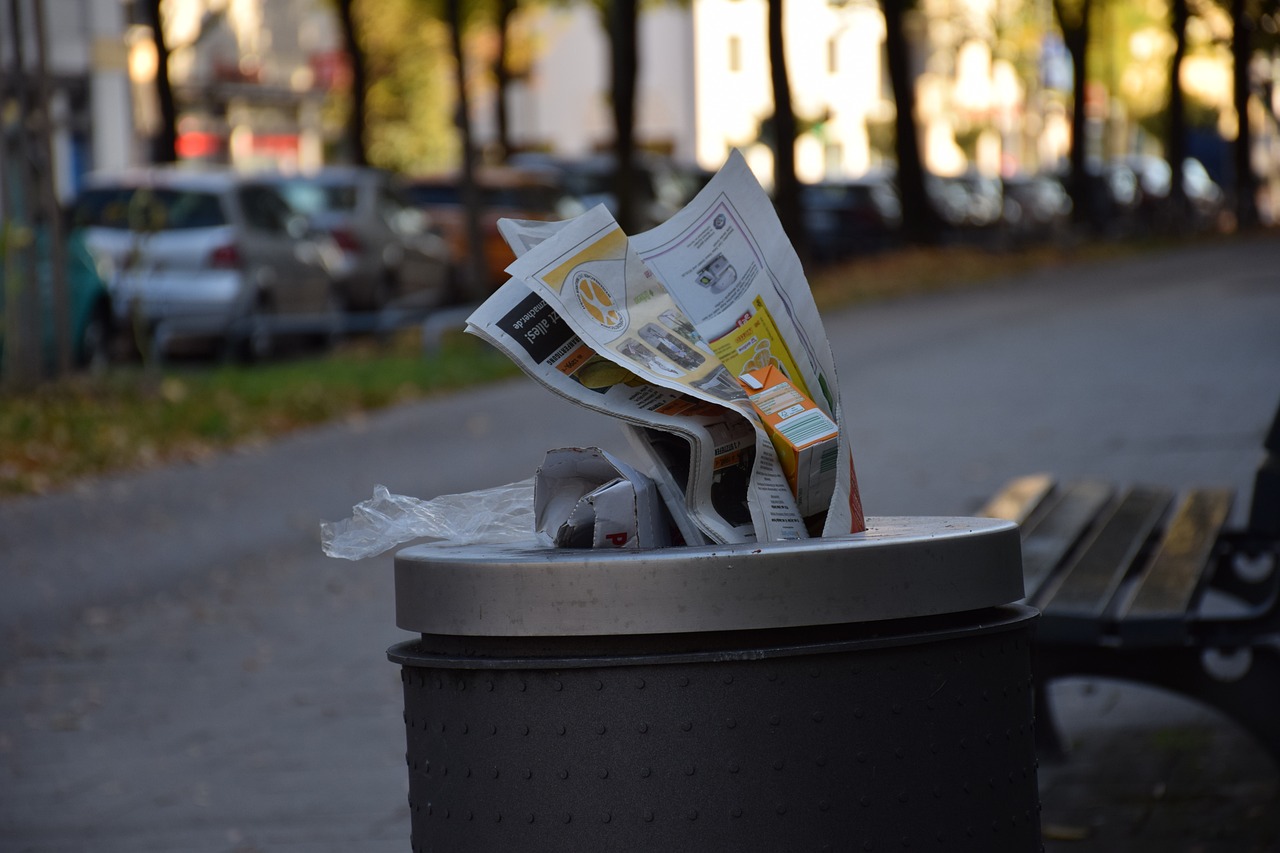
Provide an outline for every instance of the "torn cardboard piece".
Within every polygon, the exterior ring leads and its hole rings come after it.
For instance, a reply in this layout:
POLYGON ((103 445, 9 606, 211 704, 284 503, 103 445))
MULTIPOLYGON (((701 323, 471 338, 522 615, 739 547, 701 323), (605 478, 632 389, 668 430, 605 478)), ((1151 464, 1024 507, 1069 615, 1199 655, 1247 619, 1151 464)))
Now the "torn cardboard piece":
POLYGON ((671 545, 670 518, 653 481, 646 475, 598 447, 560 448, 548 451, 534 478, 534 514, 536 531, 552 539, 556 547, 635 549, 665 547, 671 545))

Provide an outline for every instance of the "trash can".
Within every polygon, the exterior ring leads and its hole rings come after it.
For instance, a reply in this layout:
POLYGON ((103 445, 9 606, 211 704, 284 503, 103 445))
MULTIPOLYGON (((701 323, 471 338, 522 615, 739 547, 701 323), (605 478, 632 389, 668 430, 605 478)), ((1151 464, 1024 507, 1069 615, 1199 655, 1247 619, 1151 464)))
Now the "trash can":
POLYGON ((1024 605, 1017 526, 998 520, 958 518, 878 518, 863 535, 784 543, 630 551, 502 550, 496 548, 416 546, 399 551, 395 560, 396 624, 421 636, 388 649, 388 658, 402 666, 413 851, 430 851, 732 851, 913 850, 1032 851, 1041 850, 1029 638, 1036 611, 1024 605))

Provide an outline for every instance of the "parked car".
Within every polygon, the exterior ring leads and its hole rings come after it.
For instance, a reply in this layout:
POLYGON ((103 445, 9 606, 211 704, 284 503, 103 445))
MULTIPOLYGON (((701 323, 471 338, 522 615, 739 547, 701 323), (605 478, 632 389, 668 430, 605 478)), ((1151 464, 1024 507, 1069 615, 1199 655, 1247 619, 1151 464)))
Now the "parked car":
POLYGON ((298 175, 259 176, 256 180, 278 189, 293 208, 307 216, 313 228, 329 232, 342 254, 335 274, 344 308, 350 311, 375 311, 390 307, 406 309, 427 309, 447 301, 454 285, 455 265, 444 236, 412 201, 397 175, 373 168, 336 166, 298 175))
MULTIPOLYGON (((711 173, 678 164, 669 157, 639 152, 633 162, 632 200, 636 213, 635 230, 646 230, 665 221, 682 208, 711 177, 711 173)), ((603 203, 613 216, 618 214, 615 179, 617 158, 611 153, 601 153, 579 158, 567 158, 532 153, 519 155, 512 160, 522 166, 547 170, 555 175, 554 180, 566 195, 575 200, 584 210, 603 203)))
MULTIPOLYGON (((83 234, 74 230, 63 239, 63 266, 68 295, 70 343, 73 366, 84 369, 98 369, 106 365, 111 358, 114 327, 109 293, 86 246, 83 234)), ((27 248, 34 253, 34 267, 37 296, 38 328, 40 369, 47 375, 54 373, 58 360, 58 340, 50 243, 46 230, 34 232, 27 248)), ((0 244, 0 363, 4 359, 8 311, 17 309, 8 302, 18 293, 18 284, 24 280, 25 259, 12 241, 14 231, 8 231, 9 243, 0 244)))
MULTIPOLYGON (((476 177, 480 206, 480 225, 484 262, 484 281, 470 288, 469 297, 481 297, 496 289, 508 279, 504 269, 516 259, 497 229, 497 219, 556 220, 580 214, 585 208, 567 196, 554 182, 554 173, 535 168, 491 167, 478 170, 476 177)), ((408 179, 404 189, 407 199, 425 213, 443 234, 456 268, 463 271, 468 263, 468 247, 460 181, 456 172, 408 179)))
POLYGON ((1005 176, 1001 182, 1003 202, 1002 213, 1002 225, 1011 237, 1022 240, 1045 240, 1060 236, 1070 225, 1072 202, 1063 184, 1050 174, 1024 174, 1005 176))
POLYGON ((956 229, 984 229, 996 225, 1000 219, 1003 205, 1000 181, 996 178, 984 176, 972 169, 962 174, 953 176, 928 175, 926 179, 926 189, 937 213, 949 227, 956 229))
MULTIPOLYGON (((1156 155, 1133 154, 1120 158, 1120 163, 1132 170, 1137 178, 1139 193, 1138 207, 1147 225, 1156 227, 1172 224, 1171 220, 1183 214, 1175 210, 1169 198, 1172 189, 1173 169, 1168 161, 1156 155)), ((1191 219, 1187 222, 1180 223, 1197 229, 1214 227, 1223 210, 1225 199, 1224 193, 1197 158, 1188 157, 1183 160, 1182 169, 1183 191, 1189 206, 1185 213, 1191 219)))
POLYGON ((891 179, 886 176, 871 174, 856 178, 831 180, 802 186, 800 195, 803 221, 810 252, 815 261, 821 263, 888 247, 897 240, 902 214, 900 200, 891 179))
MULTIPOLYGON (((1140 194, 1138 179, 1132 169, 1119 162, 1100 163, 1091 159, 1086 165, 1083 177, 1082 188, 1085 192, 1084 205, 1078 210, 1074 207, 1080 201, 1073 199, 1073 218, 1080 214, 1097 233, 1118 236, 1131 234, 1136 227, 1140 194)), ((1061 168, 1050 173, 1063 187, 1065 192, 1070 193, 1073 180, 1070 170, 1065 165, 1061 168)))
POLYGON ((160 167, 110 175, 92 175, 70 211, 71 225, 83 229, 86 244, 110 290, 116 322, 142 340, 163 348, 178 338, 199 338, 238 346, 249 357, 268 355, 283 327, 325 336, 337 329, 339 303, 331 269, 334 259, 328 239, 310 233, 306 218, 292 209, 279 192, 226 170, 193 171, 175 167, 160 167))

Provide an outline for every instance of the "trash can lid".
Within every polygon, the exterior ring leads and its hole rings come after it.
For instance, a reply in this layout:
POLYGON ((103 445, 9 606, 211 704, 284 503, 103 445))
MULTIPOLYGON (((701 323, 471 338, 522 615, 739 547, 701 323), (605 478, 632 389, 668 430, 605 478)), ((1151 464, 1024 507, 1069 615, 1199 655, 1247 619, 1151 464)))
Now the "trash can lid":
POLYGON ((634 550, 506 549, 496 546, 417 545, 402 549, 395 556, 396 625, 423 634, 506 637, 622 635, 772 629, 933 616, 1009 604, 1024 597, 1018 525, 998 519, 946 517, 869 517, 867 532, 854 535, 772 543, 634 550))

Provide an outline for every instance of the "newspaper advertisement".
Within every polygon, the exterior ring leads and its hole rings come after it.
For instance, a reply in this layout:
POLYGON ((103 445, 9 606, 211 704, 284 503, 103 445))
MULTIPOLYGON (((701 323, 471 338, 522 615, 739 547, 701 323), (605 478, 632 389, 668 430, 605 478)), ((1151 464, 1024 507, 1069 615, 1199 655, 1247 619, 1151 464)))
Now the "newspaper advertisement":
POLYGON ((651 471, 685 544, 752 542, 755 528, 746 505, 745 463, 753 454, 754 433, 741 415, 675 390, 655 384, 602 356, 586 343, 542 297, 517 280, 510 280, 468 319, 468 331, 486 340, 507 355, 531 377, 566 399, 621 420, 639 435, 654 433, 652 443, 666 454, 666 465, 651 471))
MULTIPOLYGON (((746 485, 754 455, 754 432, 748 422, 735 412, 649 382, 594 352, 544 300, 519 281, 511 280, 469 318, 467 331, 488 340, 533 378, 554 392, 583 406, 619 418, 634 448, 649 464, 649 471, 668 507, 680 538, 687 544, 746 542, 757 538, 746 500, 746 485)), ((498 223, 502 235, 518 258, 563 229, 569 221, 502 220, 498 223)))
MULTIPOLYGON (((844 425, 832 352, 799 259, 777 217, 772 203, 737 150, 697 197, 665 223, 630 240, 631 247, 664 288, 716 357, 734 377, 773 365, 811 399, 838 425, 844 425)), ((839 430, 835 491, 822 532, 826 536, 863 531, 865 525, 846 428, 839 430)))
POLYGON ((549 238, 530 249, 507 268, 510 274, 536 290, 593 351, 649 382, 740 413, 756 433, 746 491, 747 502, 757 541, 807 538, 808 532, 764 427, 735 375, 729 372, 702 339, 666 288, 630 247, 630 240, 602 205, 570 221, 549 238))
MULTIPOLYGON (((468 330, 489 340, 541 383, 578 404, 621 418, 634 445, 645 457, 685 541, 733 542, 802 536, 791 496, 778 481, 777 461, 735 379, 758 370, 781 372, 838 425, 841 412, 832 354, 800 263, 765 193, 736 151, 724 168, 680 214, 652 231, 628 238, 602 208, 574 220, 555 222, 500 220, 499 229, 520 260, 508 270, 533 281, 511 281, 470 318, 468 330), (525 256, 552 237, 554 245, 527 261, 525 256)), ((834 464, 837 482, 824 519, 817 518, 824 536, 865 529, 846 431, 838 431, 837 453, 821 453, 823 465, 834 464)), ((809 533, 818 533, 811 515, 809 533)))

